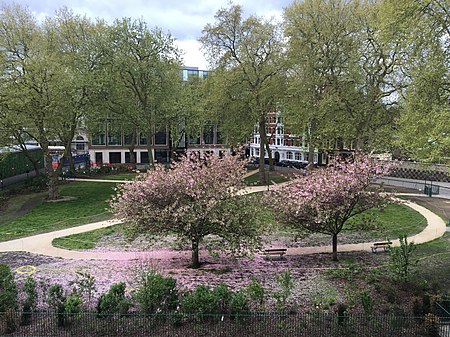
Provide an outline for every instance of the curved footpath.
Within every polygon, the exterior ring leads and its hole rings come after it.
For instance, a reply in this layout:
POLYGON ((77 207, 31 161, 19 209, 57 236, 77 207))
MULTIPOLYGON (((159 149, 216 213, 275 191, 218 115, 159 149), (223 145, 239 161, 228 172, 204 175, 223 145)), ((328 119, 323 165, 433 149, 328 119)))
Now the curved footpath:
MULTIPOLYGON (((0 242, 0 252, 5 252, 20 251, 68 259, 122 260, 143 259, 168 259, 186 256, 190 256, 191 251, 181 251, 163 250, 143 252, 107 252, 75 251, 58 248, 52 245, 53 239, 66 236, 85 232, 121 223, 121 221, 114 219, 80 226, 9 241, 4 242, 0 242)), ((430 241, 443 236, 446 230, 446 223, 438 216, 424 207, 411 202, 405 201, 404 204, 421 213, 427 219, 427 227, 421 232, 413 236, 408 237, 408 241, 418 244, 430 241)), ((287 255, 303 255, 317 253, 325 253, 333 251, 331 246, 317 246, 315 247, 310 247, 288 248, 287 255)), ((338 246, 338 251, 342 252, 355 251, 370 251, 374 242, 368 242, 356 244, 343 244, 338 246)), ((267 191, 267 186, 247 187, 243 194, 263 191, 267 191)), ((394 246, 399 246, 399 239, 392 241, 394 246)))

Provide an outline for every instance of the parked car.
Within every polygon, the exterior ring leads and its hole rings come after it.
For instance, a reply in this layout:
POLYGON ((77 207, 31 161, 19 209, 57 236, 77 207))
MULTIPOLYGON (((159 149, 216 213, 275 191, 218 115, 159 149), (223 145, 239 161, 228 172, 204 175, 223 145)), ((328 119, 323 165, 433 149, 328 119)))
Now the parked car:
POLYGON ((254 159, 250 159, 245 165, 245 166, 247 169, 251 169, 258 168, 259 166, 259 159, 253 158, 254 159))

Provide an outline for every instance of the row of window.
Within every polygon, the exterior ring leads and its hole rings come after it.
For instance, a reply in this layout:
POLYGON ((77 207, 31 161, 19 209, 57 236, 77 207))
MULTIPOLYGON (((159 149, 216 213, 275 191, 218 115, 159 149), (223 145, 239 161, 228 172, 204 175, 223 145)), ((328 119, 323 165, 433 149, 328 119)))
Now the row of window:
MULTIPOLYGON (((107 133, 104 131, 100 131, 92 134, 91 141, 92 145, 115 145, 113 146, 131 145, 133 142, 133 134, 126 134, 122 135, 121 131, 112 131, 112 130, 107 133)), ((163 132, 157 132, 154 137, 154 145, 167 145, 167 138, 166 133, 162 131, 163 132)), ((147 145, 148 143, 147 137, 142 133, 134 139, 134 145, 147 145)))
MULTIPOLYGON (((133 134, 123 134, 119 131, 108 131, 110 132, 100 131, 92 134, 92 145, 100 145, 125 146, 133 144, 133 134)), ((202 134, 188 137, 188 144, 194 145, 197 144, 223 144, 224 140, 220 132, 215 132, 214 127, 206 128, 202 134)), ((160 131, 155 134, 154 139, 154 145, 168 145, 168 138, 166 132, 160 131)), ((148 145, 148 140, 144 133, 140 133, 134 140, 134 145, 148 145)))
MULTIPOLYGON (((279 153, 281 152, 275 151, 277 152, 273 152, 273 157, 275 157, 275 153, 277 153, 281 156, 279 157, 282 161, 284 159, 289 160, 304 161, 308 161, 309 155, 308 153, 294 152, 288 151, 284 153, 284 152, 279 153)), ((254 157, 259 157, 260 153, 259 149, 251 149, 251 151, 250 155, 254 157)), ((266 150, 264 153, 264 157, 268 157, 267 152, 266 150)))
MULTIPOLYGON (((95 152, 95 163, 102 163, 107 162, 111 164, 118 164, 122 163, 122 152, 107 152, 105 157, 103 152, 95 152)), ((156 162, 161 163, 168 163, 170 159, 169 156, 169 151, 165 150, 155 150, 154 153, 156 162)), ((139 163, 148 163, 148 152, 144 151, 139 152, 139 157, 137 156, 138 152, 134 152, 135 157, 135 161, 139 163)), ((125 159, 124 163, 131 163, 131 156, 130 152, 125 152, 125 159)))
MULTIPOLYGON (((284 146, 303 147, 307 147, 307 144, 302 145, 302 137, 298 137, 292 138, 291 137, 287 138, 279 137, 275 137, 277 138, 270 138, 269 140, 269 144, 271 145, 284 146)), ((260 144, 260 138, 261 137, 258 136, 254 137, 253 142, 255 144, 260 144)))

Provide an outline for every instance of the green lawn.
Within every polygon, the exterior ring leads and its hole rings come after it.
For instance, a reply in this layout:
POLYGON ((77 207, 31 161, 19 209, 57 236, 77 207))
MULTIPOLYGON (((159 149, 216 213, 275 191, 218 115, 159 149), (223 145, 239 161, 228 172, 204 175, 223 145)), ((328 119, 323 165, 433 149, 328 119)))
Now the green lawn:
MULTIPOLYGON (((361 242, 379 240, 383 240, 387 237, 391 239, 397 239, 402 232, 411 235, 420 232, 426 225, 426 220, 422 215, 406 206, 398 205, 391 205, 382 212, 375 210, 368 211, 365 215, 354 222, 359 222, 369 218, 376 218, 376 228, 369 230, 361 230, 361 225, 353 225, 353 229, 344 230, 339 237, 339 243, 361 242)), ((91 249, 95 247, 99 240, 104 236, 108 236, 114 234, 123 234, 123 225, 117 225, 101 229, 56 239, 52 242, 55 246, 68 249, 91 249)), ((267 238, 275 240, 280 240, 289 246, 288 241, 294 237, 293 232, 289 231, 280 230, 281 226, 276 224, 270 228, 277 228, 267 234, 267 238)), ((303 238, 304 246, 313 245, 327 245, 331 244, 330 236, 316 234, 303 238)), ((261 208, 262 215, 265 223, 276 223, 272 213, 261 208)))
POLYGON ((446 232, 443 237, 434 240, 430 242, 419 245, 417 244, 416 255, 419 259, 418 268, 418 277, 426 280, 432 288, 439 286, 443 288, 443 290, 450 294, 450 233, 446 232))
MULTIPOLYGON (((344 226, 344 228, 338 236, 338 244, 357 243, 376 241, 383 241, 386 239, 397 239, 400 235, 404 233, 409 236, 416 234, 423 230, 426 226, 426 219, 419 213, 404 205, 389 205, 384 211, 374 210, 370 210, 350 220, 344 226)), ((265 215, 265 222, 273 224, 274 228, 272 232, 266 233, 268 241, 276 241, 279 245, 294 246, 319 246, 331 244, 331 236, 325 234, 305 232, 301 235, 296 235, 294 230, 284 227, 277 223, 272 213, 266 210, 265 215)))
POLYGON ((18 216, 18 214, 25 213, 25 209, 27 205, 33 204, 37 204, 41 203, 47 194, 45 191, 41 193, 25 194, 21 194, 10 197, 6 202, 5 200, 6 206, 1 210, 0 217, 0 225, 12 220, 18 216))
MULTIPOLYGON (((261 185, 259 182, 258 172, 255 174, 254 174, 245 178, 244 180, 247 186, 257 186, 261 185)), ((272 185, 273 183, 277 183, 276 184, 288 181, 289 180, 285 177, 273 174, 275 175, 273 176, 269 176, 270 181, 270 185, 272 185)))
POLYGON ((92 179, 105 180, 133 180, 137 175, 137 173, 121 173, 117 174, 113 174, 104 176, 96 177, 92 177, 92 179))
POLYGON ((104 228, 102 228, 88 232, 82 233, 54 239, 51 243, 56 247, 68 249, 92 249, 96 247, 96 245, 103 237, 112 235, 118 233, 123 233, 122 229, 121 229, 123 225, 115 225, 104 228))
POLYGON ((62 196, 74 197, 75 200, 55 202, 43 202, 24 215, 3 223, 0 216, 0 241, 5 241, 13 239, 75 226, 108 219, 112 218, 112 214, 107 210, 109 206, 108 202, 114 191, 116 184, 112 183, 78 182, 72 182, 61 186, 60 190, 62 196))

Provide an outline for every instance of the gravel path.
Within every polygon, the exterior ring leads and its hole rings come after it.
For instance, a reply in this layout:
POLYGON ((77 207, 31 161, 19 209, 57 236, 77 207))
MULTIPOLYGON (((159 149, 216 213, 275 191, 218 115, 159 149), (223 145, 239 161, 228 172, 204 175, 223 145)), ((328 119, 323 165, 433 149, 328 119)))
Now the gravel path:
MULTIPOLYGON (((24 238, 0 243, 0 252, 13 251, 20 251, 68 259, 113 260, 123 260, 150 259, 165 260, 179 258, 184 258, 191 253, 187 251, 161 250, 139 252, 107 252, 77 251, 67 250, 55 247, 52 244, 53 239, 109 226, 120 223, 120 220, 115 219, 85 225, 53 232, 36 235, 24 238)), ((411 202, 403 202, 408 206, 422 214, 427 219, 427 226, 423 231, 418 234, 408 238, 409 242, 422 243, 430 241, 440 237, 446 232, 446 224, 440 217, 423 207, 411 202)), ((331 246, 321 246, 317 247, 307 247, 289 248, 286 255, 304 255, 316 253, 327 253, 331 252, 331 246)), ((349 244, 345 244, 339 245, 339 251, 343 252, 354 251, 370 251, 373 242, 365 242, 367 243, 349 244)), ((248 188, 245 193, 250 193, 267 189, 263 186, 248 188)), ((393 246, 399 245, 399 241, 394 239, 393 246)))

